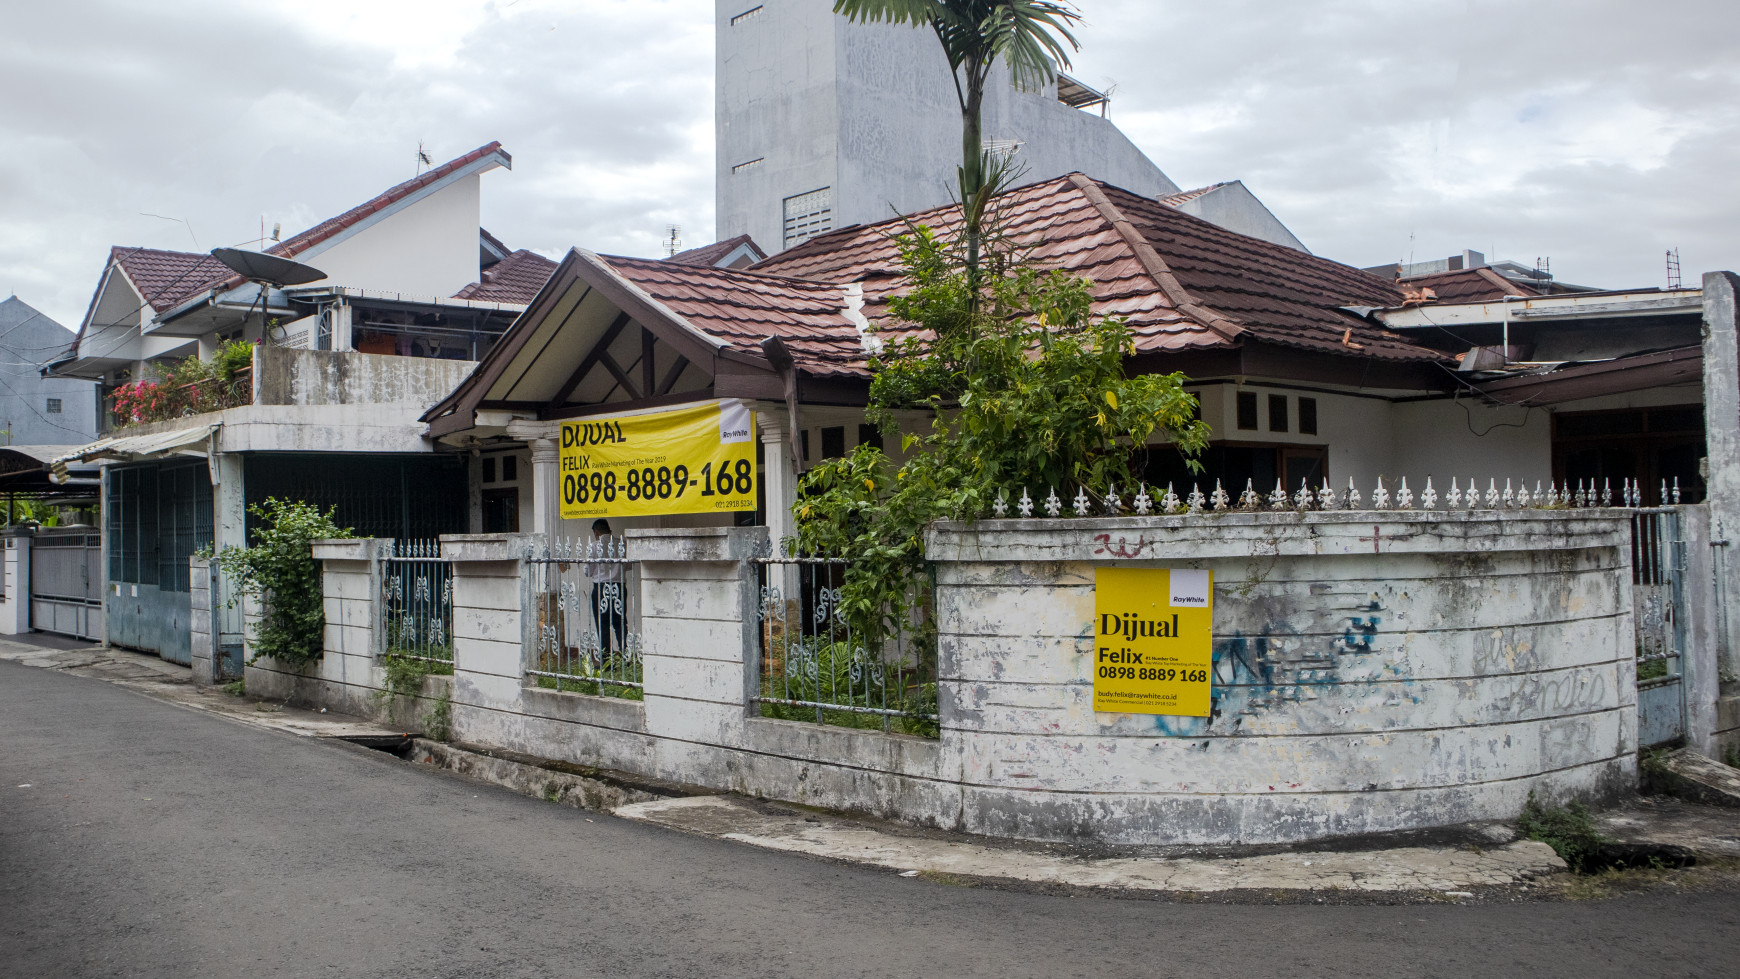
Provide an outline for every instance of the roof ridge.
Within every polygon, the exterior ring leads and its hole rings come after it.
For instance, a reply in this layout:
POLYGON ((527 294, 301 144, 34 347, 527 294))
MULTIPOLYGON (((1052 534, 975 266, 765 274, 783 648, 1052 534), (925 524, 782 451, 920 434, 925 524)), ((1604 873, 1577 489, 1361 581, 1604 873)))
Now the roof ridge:
POLYGON ((1068 174, 1069 180, 1120 235, 1146 273, 1174 307, 1192 318, 1205 328, 1227 340, 1235 339, 1246 330, 1242 325, 1219 313, 1200 304, 1176 277, 1156 250, 1094 181, 1079 172, 1068 174))

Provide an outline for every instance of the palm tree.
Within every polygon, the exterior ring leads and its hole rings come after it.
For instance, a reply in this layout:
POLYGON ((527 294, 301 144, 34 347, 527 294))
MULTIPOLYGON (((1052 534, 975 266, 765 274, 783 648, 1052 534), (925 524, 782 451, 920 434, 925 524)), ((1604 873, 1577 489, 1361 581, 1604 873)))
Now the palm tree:
POLYGON ((1066 69, 1070 64, 1064 45, 1079 52, 1079 44, 1068 27, 1081 19, 1068 0, 837 0, 833 10, 851 20, 868 23, 884 21, 894 24, 928 25, 935 31, 951 68, 962 117, 962 164, 959 173, 968 275, 976 284, 985 207, 997 188, 998 165, 983 147, 981 112, 985 82, 993 65, 999 58, 1009 65, 1017 84, 1032 90, 1050 82, 1054 65, 1066 69))

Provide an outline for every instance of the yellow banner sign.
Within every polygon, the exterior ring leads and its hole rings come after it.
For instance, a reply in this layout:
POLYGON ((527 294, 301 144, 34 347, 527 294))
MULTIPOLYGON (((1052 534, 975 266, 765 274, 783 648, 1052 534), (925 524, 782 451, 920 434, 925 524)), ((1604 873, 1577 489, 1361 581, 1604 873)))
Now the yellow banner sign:
POLYGON ((1094 710, 1162 715, 1209 716, 1211 705, 1212 669, 1212 573, 1204 570, 1101 567, 1096 572, 1094 675, 1094 710))
POLYGON ((669 411, 608 418, 588 418, 562 423, 559 463, 562 518, 620 517, 754 510, 757 505, 755 474, 756 440, 753 413, 738 401, 701 404, 669 411))

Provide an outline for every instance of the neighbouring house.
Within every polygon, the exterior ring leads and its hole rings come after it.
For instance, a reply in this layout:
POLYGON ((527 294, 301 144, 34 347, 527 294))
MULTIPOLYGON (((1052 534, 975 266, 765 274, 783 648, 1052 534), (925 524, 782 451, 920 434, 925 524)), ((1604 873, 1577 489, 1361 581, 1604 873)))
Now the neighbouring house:
MULTIPOLYGON (((875 223, 948 203, 956 197, 961 138, 951 71, 930 28, 853 22, 833 12, 829 0, 716 0, 716 212, 720 238, 746 234, 775 253, 833 229, 875 223)), ((1005 65, 999 64, 987 82, 983 108, 985 148, 1009 156, 1025 183, 1082 171, 1145 197, 1174 200, 1181 209, 1232 230, 1302 250, 1301 242, 1237 180, 1184 192, 1108 119, 1112 95, 1058 71, 1035 92, 1016 88, 1005 65)))
POLYGON ((100 393, 97 385, 84 379, 42 376, 39 365, 56 360, 74 343, 75 334, 14 295, 0 302, 0 354, 6 362, 0 366, 0 445, 76 445, 92 439, 97 433, 100 393))
MULTIPOLYGON (((47 377, 99 382, 106 400, 100 438, 56 458, 56 471, 96 460, 103 467, 106 634, 109 641, 186 663, 192 660, 189 557, 204 548, 243 544, 255 519, 246 508, 275 496, 333 508, 337 522, 364 534, 392 538, 424 538, 481 527, 491 499, 476 458, 432 451, 415 418, 460 382, 538 291, 554 264, 526 250, 512 250, 479 226, 482 175, 512 163, 500 144, 490 142, 266 249, 267 254, 313 267, 325 277, 289 287, 247 280, 211 256, 122 246, 111 250, 72 349, 45 369, 47 377), (196 356, 200 372, 184 373, 196 356)), ((232 608, 215 630, 219 656, 206 649, 204 670, 239 675, 240 620, 232 608)))

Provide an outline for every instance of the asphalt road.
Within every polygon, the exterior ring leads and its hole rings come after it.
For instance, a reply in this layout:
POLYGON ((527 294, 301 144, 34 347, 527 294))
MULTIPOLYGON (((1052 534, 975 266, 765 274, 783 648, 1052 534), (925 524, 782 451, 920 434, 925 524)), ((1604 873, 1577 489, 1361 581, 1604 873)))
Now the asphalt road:
POLYGON ((301 739, 174 707, 103 682, 0 662, 0 976, 247 976, 806 976, 1375 976, 1740 976, 1740 894, 1654 895, 1593 902, 1452 906, 1234 906, 1054 896, 946 886, 686 836, 532 800, 353 747, 301 739))

